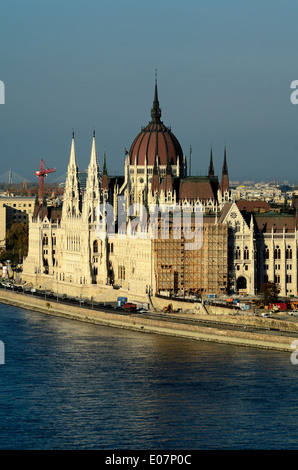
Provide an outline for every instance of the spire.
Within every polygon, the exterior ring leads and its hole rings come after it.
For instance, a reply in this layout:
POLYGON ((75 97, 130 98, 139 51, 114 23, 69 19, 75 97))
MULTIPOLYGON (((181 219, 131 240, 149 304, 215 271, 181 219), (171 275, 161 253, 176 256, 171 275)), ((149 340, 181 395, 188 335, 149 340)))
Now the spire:
POLYGON ((106 175, 107 175, 107 171, 106 158, 106 153, 104 150, 104 156, 103 169, 102 173, 106 175))
POLYGON ((85 193, 86 195, 86 199, 92 200, 95 199, 99 199, 99 167, 97 157, 96 146, 95 135, 95 131, 93 131, 93 135, 91 151, 90 162, 88 168, 88 173, 86 183, 86 189, 85 193))
POLYGON ((106 153, 104 150, 104 158, 103 167, 101 183, 102 187, 102 190, 108 191, 109 189, 109 182, 107 169, 106 160, 106 153))
POLYGON ((95 129, 93 132, 93 136, 91 152, 90 165, 94 166, 98 166, 97 155, 96 149, 95 134, 95 129))
POLYGON ((72 166, 77 167, 76 155, 75 148, 74 136, 74 132, 73 131, 72 136, 71 148, 70 155, 69 166, 72 166))
POLYGON ((226 157, 226 147, 225 145, 224 152, 224 160, 222 172, 222 175, 228 175, 228 171, 226 157))
POLYGON ((213 160, 212 151, 212 147, 211 145, 210 157, 210 161, 208 175, 210 177, 214 177, 214 171, 213 160))
POLYGON ((224 159, 222 171, 221 186, 221 188, 222 194, 230 189, 229 187, 229 183, 228 170, 226 156, 226 147, 225 145, 224 154, 224 159))
POLYGON ((74 137, 74 133, 73 131, 71 145, 70 158, 67 172, 67 176, 65 184, 64 199, 62 210, 63 212, 63 216, 74 214, 79 215, 81 208, 81 203, 80 184, 78 174, 78 168, 76 158, 75 146, 74 137))
POLYGON ((154 97, 153 106, 151 110, 151 114, 152 122, 160 122, 161 114, 161 110, 159 104, 158 96, 157 83, 157 71, 156 69, 155 80, 155 90, 154 97))

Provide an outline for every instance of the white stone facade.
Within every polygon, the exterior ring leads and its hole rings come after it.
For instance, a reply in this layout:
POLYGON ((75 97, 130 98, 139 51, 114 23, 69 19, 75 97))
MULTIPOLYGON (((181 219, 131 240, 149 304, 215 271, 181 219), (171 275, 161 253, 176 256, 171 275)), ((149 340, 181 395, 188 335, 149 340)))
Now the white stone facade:
POLYGON ((151 240, 121 235, 114 232, 99 239, 98 232, 101 223, 97 211, 98 205, 107 202, 106 192, 102 190, 96 153, 95 136, 93 136, 92 148, 85 194, 81 195, 76 158, 74 136, 72 139, 70 156, 61 217, 57 217, 55 209, 40 207, 30 221, 29 230, 29 246, 28 255, 24 262, 22 280, 28 283, 72 296, 96 297, 100 295, 101 289, 114 284, 147 299, 149 291, 153 292, 152 271, 152 259, 151 240))
POLYGON ((296 217, 295 213, 288 214, 270 212, 266 213, 250 213, 245 215, 239 209, 236 201, 232 204, 227 204, 218 222, 229 225, 229 279, 231 292, 254 295, 260 291, 263 283, 268 281, 277 283, 280 288, 280 296, 286 297, 291 296, 296 296, 298 287, 297 280, 297 245, 298 235, 296 217))

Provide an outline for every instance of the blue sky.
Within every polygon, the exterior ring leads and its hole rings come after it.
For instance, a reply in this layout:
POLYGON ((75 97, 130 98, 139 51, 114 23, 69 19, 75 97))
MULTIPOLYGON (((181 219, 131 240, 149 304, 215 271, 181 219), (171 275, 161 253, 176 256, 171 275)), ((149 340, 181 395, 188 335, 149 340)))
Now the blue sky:
POLYGON ((146 0, 2 0, 0 10, 0 78, 5 84, 5 104, 0 106, 0 176, 11 168, 29 181, 37 180, 34 174, 42 157, 48 167, 56 167, 56 174, 49 177, 53 179, 65 173, 68 163, 72 131, 75 135, 78 164, 81 169, 86 168, 90 158, 92 134, 95 128, 99 164, 106 149, 109 174, 123 174, 124 148, 129 149, 134 138, 149 121, 154 91, 155 69, 158 69, 158 90, 163 122, 170 127, 180 142, 187 159, 192 145, 192 174, 204 175, 208 170, 210 147, 212 141, 215 170, 220 176, 226 142, 230 179, 287 180, 298 182, 298 107, 290 102, 290 83, 298 78, 298 4, 296 0, 239 1, 229 0, 146 0))

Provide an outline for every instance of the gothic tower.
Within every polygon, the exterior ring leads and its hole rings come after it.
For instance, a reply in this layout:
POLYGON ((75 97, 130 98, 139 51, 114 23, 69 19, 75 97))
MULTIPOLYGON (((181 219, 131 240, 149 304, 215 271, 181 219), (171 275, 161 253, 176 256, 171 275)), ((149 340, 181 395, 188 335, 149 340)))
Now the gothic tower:
POLYGON ((96 212, 100 203, 100 194, 99 171, 99 167, 97 157, 95 137, 95 132, 94 130, 93 135, 91 153, 90 162, 89 162, 87 178, 86 185, 86 189, 84 197, 84 213, 87 217, 89 222, 92 223, 97 220, 96 212))
POLYGON ((73 216, 73 215, 78 216, 81 214, 82 205, 80 190, 80 184, 78 174, 78 167, 76 157, 74 136, 73 132, 72 138, 70 156, 67 173, 67 177, 65 185, 64 198, 63 202, 62 217, 73 216))

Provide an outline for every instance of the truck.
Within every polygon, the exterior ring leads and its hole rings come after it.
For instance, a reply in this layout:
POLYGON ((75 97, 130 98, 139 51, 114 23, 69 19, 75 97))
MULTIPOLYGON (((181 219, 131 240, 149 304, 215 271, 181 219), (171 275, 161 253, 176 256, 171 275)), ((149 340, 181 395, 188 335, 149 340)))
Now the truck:
POLYGON ((124 304, 124 308, 127 310, 133 311, 137 309, 137 305, 133 303, 129 302, 127 302, 124 304))
POLYGON ((216 294, 207 294, 207 299, 215 299, 216 298, 216 294))
POLYGON ((117 303, 118 307, 123 307, 128 300, 127 297, 118 297, 117 299, 117 303))
POLYGON ((269 308, 270 310, 274 308, 272 307, 278 307, 279 310, 287 310, 288 306, 289 305, 285 302, 274 302, 269 304, 269 308))

